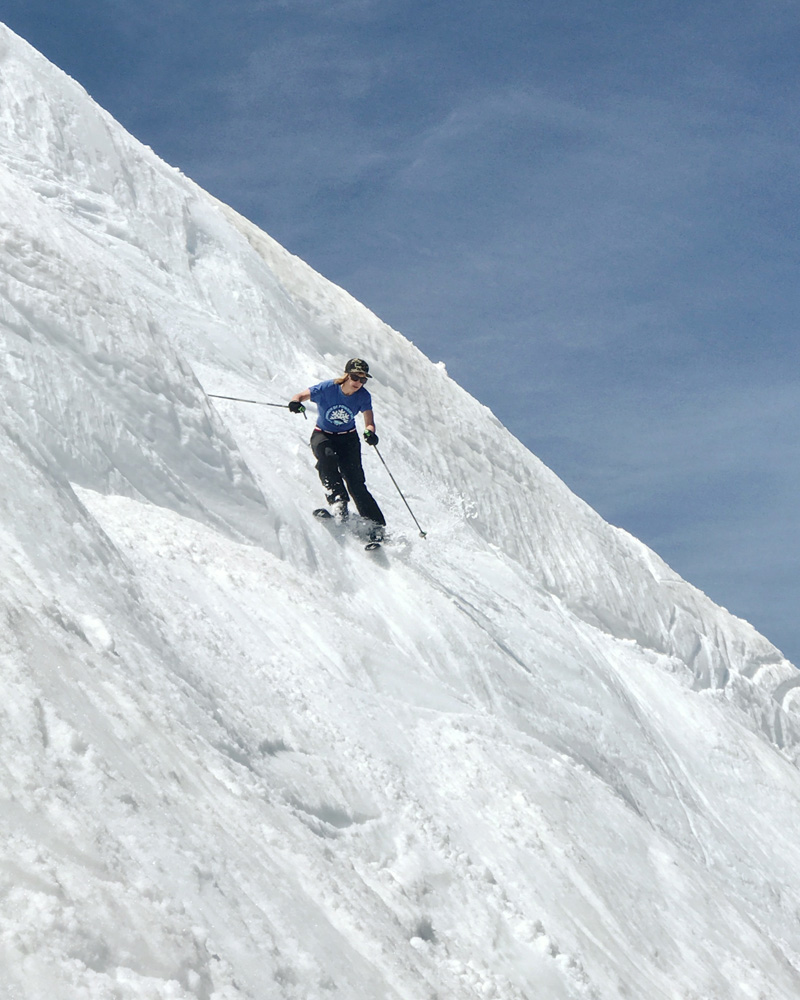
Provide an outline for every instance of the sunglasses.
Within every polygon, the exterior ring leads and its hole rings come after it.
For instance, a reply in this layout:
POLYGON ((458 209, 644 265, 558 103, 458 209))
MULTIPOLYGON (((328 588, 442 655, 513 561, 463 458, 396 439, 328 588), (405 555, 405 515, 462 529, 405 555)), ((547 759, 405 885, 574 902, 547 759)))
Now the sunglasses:
POLYGON ((366 384, 367 380, 367 376, 362 376, 351 373, 348 373, 351 380, 362 384, 366 384))

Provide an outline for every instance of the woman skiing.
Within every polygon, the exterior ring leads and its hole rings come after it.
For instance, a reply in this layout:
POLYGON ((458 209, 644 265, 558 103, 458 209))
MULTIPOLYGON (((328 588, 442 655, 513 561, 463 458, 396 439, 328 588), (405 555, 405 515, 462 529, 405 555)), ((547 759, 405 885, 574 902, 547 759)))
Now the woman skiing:
POLYGON ((377 541, 386 522, 378 505, 366 487, 361 460, 361 448, 354 417, 363 412, 365 428, 364 439, 368 445, 376 446, 379 440, 375 428, 371 396, 365 385, 370 376, 367 362, 357 357, 346 362, 344 375, 340 378, 323 381, 294 395, 287 406, 293 413, 304 413, 303 403, 309 400, 317 404, 318 411, 317 422, 310 441, 320 479, 326 492, 327 503, 335 508, 343 519, 348 516, 348 503, 351 497, 360 516, 375 523, 374 534, 377 541))

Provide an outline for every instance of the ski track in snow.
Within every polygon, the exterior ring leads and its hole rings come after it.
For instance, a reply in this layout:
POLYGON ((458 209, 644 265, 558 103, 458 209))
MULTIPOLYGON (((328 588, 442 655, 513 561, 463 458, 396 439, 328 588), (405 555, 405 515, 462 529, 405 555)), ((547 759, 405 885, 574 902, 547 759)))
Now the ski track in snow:
POLYGON ((640 542, 606 524, 409 341, 132 139, 75 84, 0 25, 0 192, 7 210, 0 240, 0 329, 4 350, 0 509, 3 695, 0 705, 0 974, 8 1000, 352 1000, 614 1000, 623 996, 669 1000, 789 1000, 800 993, 800 851, 792 824, 799 806, 797 672, 768 641, 682 580, 640 542), (377 458, 364 448, 368 481, 389 517, 390 540, 375 553, 310 517, 321 496, 308 445, 311 423, 275 409, 209 399, 209 392, 278 401, 336 371, 355 352, 370 359, 382 452, 429 537, 422 539, 377 458))

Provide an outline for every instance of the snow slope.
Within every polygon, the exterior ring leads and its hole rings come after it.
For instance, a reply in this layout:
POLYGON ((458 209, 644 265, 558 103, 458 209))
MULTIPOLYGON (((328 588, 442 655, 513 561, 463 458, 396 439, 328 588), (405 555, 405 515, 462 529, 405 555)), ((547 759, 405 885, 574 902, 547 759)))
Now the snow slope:
POLYGON ((15 1000, 356 998, 550 1000, 794 998, 800 993, 800 879, 797 672, 768 641, 682 580, 639 541, 603 522, 438 366, 363 307, 128 136, 82 89, 0 25, 0 334, 3 346, 0 505, 0 684, 0 995, 15 1000), (364 454, 369 482, 389 517, 392 542, 373 555, 308 516, 321 497, 307 444, 311 424, 280 410, 209 399, 210 392, 283 402, 296 390, 337 372, 354 353, 370 359, 382 453, 429 536, 422 540, 375 454, 364 454))

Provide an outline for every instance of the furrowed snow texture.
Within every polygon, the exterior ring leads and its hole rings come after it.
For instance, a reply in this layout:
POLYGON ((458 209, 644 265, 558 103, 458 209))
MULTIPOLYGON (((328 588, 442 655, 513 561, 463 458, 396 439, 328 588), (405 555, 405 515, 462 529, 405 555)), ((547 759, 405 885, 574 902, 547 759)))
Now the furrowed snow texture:
MULTIPOLYGON (((800 996, 800 871, 797 672, 766 639, 693 588, 636 539, 602 521, 473 399, 401 335, 132 138, 77 85, 0 24, 0 395, 0 568, 0 982, 13 1000, 328 1000, 334 998, 493 1000, 593 1000, 800 996), (279 401, 338 371, 355 354, 369 358, 383 448, 432 542, 392 548, 392 565, 353 554, 310 523, 306 499, 320 489, 303 422, 278 409, 211 398, 205 393, 279 401)), ((392 525, 409 516, 369 448, 366 473, 392 525)))

